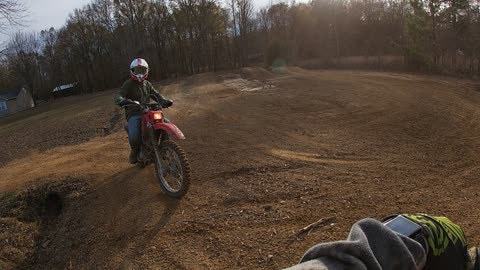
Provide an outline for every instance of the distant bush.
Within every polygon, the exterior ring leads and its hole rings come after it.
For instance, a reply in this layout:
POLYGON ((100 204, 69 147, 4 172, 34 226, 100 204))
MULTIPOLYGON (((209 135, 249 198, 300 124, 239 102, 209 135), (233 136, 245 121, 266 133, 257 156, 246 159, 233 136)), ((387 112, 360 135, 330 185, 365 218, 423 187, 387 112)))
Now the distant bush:
POLYGON ((416 71, 433 71, 434 66, 432 61, 430 57, 426 54, 420 52, 414 48, 406 48, 405 54, 407 62, 408 69, 416 71))
POLYGON ((285 44, 282 44, 282 43, 278 41, 274 41, 268 46, 266 54, 266 64, 273 69, 278 68, 281 66, 285 66, 287 63, 287 58, 288 52, 285 44))

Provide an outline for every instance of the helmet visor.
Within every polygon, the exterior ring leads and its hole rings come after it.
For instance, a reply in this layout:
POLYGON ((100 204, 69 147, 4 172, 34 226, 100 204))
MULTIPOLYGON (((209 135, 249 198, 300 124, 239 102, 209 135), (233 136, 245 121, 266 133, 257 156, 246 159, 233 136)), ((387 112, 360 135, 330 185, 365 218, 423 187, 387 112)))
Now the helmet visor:
POLYGON ((147 72, 147 68, 142 66, 137 66, 132 69, 132 72, 136 75, 145 75, 147 72))

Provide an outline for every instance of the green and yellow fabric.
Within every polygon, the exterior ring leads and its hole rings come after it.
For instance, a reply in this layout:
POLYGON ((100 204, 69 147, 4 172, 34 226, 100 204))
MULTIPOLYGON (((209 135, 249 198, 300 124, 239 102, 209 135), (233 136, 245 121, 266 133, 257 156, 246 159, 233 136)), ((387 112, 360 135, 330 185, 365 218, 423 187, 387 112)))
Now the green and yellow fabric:
POLYGON ((404 214, 403 216, 420 225, 424 236, 428 244, 427 259, 427 264, 424 270, 460 269, 467 269, 467 264, 470 259, 467 249, 467 242, 464 232, 461 227, 457 225, 445 217, 439 217, 422 214, 404 214))

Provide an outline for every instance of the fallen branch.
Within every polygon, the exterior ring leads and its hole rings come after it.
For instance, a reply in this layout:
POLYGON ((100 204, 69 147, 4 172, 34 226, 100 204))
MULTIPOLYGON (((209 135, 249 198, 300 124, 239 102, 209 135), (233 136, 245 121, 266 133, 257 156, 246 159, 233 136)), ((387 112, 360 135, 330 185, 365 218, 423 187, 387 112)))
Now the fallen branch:
POLYGON ((315 228, 319 227, 323 227, 335 221, 335 217, 330 217, 326 218, 323 218, 315 222, 308 225, 291 236, 297 238, 301 235, 306 234, 304 233, 310 234, 315 228))

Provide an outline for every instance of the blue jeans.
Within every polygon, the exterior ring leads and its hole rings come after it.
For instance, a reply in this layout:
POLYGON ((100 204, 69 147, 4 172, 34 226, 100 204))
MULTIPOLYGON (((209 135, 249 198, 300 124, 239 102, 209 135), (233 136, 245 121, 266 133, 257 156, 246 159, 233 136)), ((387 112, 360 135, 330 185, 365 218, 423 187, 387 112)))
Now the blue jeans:
POLYGON ((132 115, 128 120, 128 135, 129 143, 131 147, 132 150, 134 150, 138 151, 140 148, 142 142, 141 129, 142 115, 132 115))
MULTIPOLYGON (((140 147, 142 142, 141 127, 142 119, 142 115, 132 115, 128 120, 128 133, 129 143, 131 147, 132 150, 136 150, 136 151, 140 150, 140 147)), ((170 122, 167 118, 163 118, 165 123, 170 123, 170 122)))

